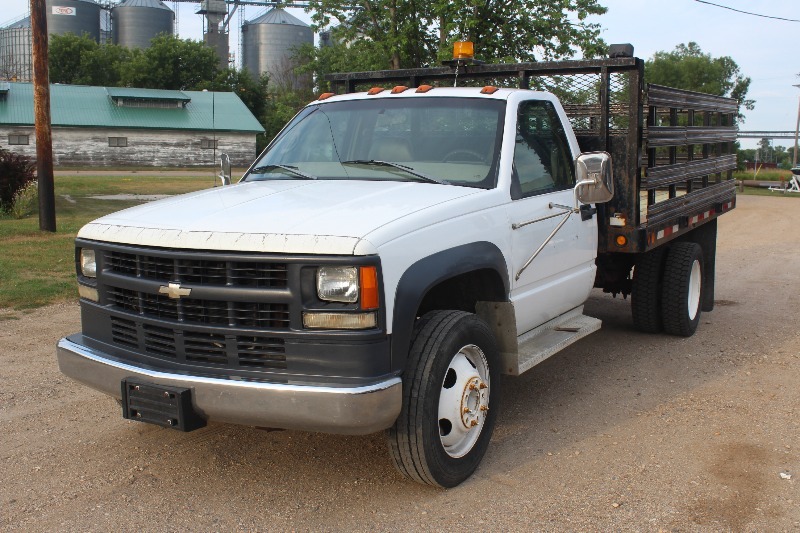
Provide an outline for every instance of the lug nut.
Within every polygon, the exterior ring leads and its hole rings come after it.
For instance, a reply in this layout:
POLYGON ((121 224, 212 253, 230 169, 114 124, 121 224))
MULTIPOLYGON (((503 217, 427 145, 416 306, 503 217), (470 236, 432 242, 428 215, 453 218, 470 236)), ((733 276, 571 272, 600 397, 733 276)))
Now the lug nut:
POLYGON ((486 389, 487 387, 487 385, 485 383, 481 382, 479 386, 480 389, 486 389))
POLYGON ((464 412, 462 413, 467 413, 471 410, 467 407, 463 407, 462 411, 464 412))
POLYGON ((470 426, 473 427, 477 426, 478 425, 478 421, 476 420, 472 420, 470 426))
POLYGON ((169 398, 170 397, 170 393, 166 391, 163 394, 165 398, 169 398))
POLYGON ((484 405, 481 405, 480 408, 480 410, 486 412, 484 411, 488 411, 488 406, 484 405))
POLYGON ((476 388, 474 383, 470 383, 469 385, 469 389, 471 390, 475 390, 476 388))

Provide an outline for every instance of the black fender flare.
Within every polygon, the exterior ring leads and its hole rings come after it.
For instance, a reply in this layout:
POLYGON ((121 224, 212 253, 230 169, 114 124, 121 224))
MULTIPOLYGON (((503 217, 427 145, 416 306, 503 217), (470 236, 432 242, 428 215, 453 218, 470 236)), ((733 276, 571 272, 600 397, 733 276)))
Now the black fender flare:
POLYGON ((430 289, 441 282, 459 275, 478 270, 487 269, 495 271, 500 277, 503 283, 505 298, 509 296, 510 284, 505 256, 495 244, 487 241, 479 241, 444 250, 421 259, 412 265, 403 273, 396 288, 391 340, 391 366, 393 371, 403 371, 409 349, 417 311, 423 299, 430 289))

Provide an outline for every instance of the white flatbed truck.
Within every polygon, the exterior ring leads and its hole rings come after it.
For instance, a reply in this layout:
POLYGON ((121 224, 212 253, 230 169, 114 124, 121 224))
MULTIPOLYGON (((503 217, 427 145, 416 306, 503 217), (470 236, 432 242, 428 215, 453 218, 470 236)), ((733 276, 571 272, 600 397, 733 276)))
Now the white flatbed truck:
POLYGON ((238 183, 146 204, 102 217, 79 230, 75 253, 83 330, 59 341, 56 354, 63 374, 121 400, 124 417, 189 431, 209 421, 346 434, 364 434, 385 430, 391 457, 402 475, 422 483, 451 488, 469 477, 481 461, 493 432, 504 374, 520 374, 600 327, 600 320, 583 314, 583 305, 593 287, 632 297, 633 324, 642 331, 692 336, 702 313, 713 309, 716 218, 735 207, 734 155, 736 100, 643 84, 643 61, 632 56, 597 60, 488 65, 459 60, 454 67, 332 75, 330 79, 342 94, 327 93, 301 110, 257 159, 238 183), (519 88, 498 88, 482 80, 514 79, 519 88))

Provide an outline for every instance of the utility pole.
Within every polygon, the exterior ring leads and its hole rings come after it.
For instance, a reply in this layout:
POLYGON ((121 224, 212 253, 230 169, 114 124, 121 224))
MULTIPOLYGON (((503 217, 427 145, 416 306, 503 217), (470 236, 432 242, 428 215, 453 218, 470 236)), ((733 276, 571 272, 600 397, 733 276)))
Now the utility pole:
MULTIPOLYGON (((793 156, 793 163, 792 168, 797 167, 798 159, 798 135, 800 132, 800 99, 799 97, 798 106, 797 123, 796 127, 795 138, 795 142, 793 156)), ((794 87, 800 88, 800 84, 795 84, 794 87)))
POLYGON ((37 161, 37 171, 39 206, 39 225, 41 231, 56 232, 53 165, 50 106, 48 50, 48 36, 45 0, 30 0, 30 17, 34 74, 33 78, 34 100, 34 115, 37 161))

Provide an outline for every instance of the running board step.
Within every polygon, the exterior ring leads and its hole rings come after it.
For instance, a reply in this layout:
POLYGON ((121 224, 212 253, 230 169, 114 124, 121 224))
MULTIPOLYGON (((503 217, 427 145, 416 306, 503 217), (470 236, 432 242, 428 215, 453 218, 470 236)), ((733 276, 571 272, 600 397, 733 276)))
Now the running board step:
POLYGON ((599 319, 581 314, 584 308, 581 306, 550 321, 519 337, 517 354, 504 353, 505 373, 512 375, 519 375, 584 337, 600 329, 602 323, 599 319))

